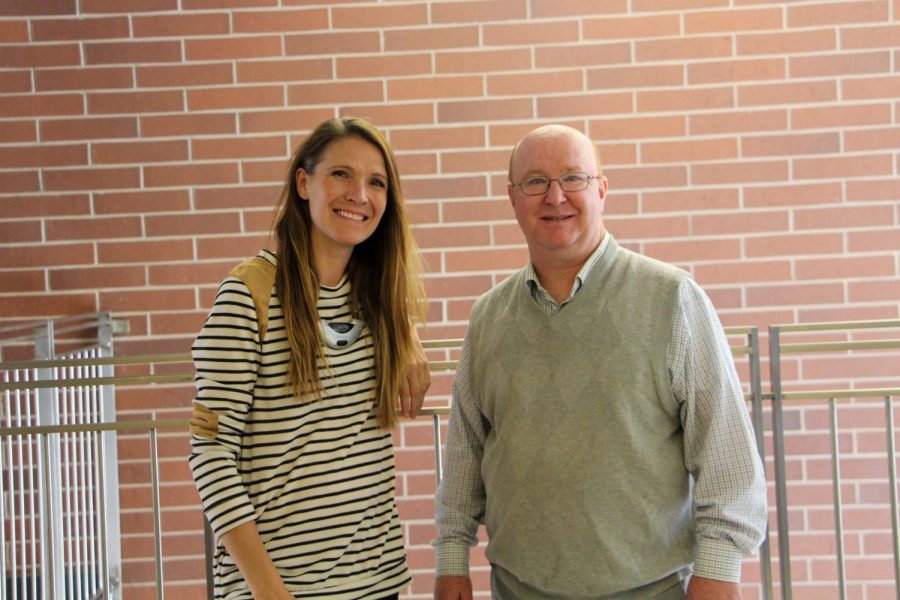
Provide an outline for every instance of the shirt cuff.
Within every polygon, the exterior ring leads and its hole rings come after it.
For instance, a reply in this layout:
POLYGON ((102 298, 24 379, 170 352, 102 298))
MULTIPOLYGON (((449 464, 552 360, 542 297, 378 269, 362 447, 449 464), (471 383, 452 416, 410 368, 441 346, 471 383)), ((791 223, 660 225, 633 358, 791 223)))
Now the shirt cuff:
POLYGON ((727 541, 707 538, 699 538, 697 555, 694 565, 694 575, 710 579, 734 583, 739 583, 741 578, 741 566, 743 555, 735 546, 727 541))
POLYGON ((444 543, 436 548, 437 557, 436 562, 436 576, 469 576, 469 560, 470 550, 468 546, 463 546, 444 543))

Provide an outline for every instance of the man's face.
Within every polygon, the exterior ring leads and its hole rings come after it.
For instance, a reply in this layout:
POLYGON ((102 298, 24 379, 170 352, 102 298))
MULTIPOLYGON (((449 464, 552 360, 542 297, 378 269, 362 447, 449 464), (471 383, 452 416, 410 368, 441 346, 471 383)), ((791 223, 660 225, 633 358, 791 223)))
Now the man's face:
POLYGON ((591 177, 599 174, 593 143, 575 130, 554 126, 539 129, 525 137, 517 148, 512 164, 512 184, 508 189, 509 197, 519 224, 527 241, 532 261, 537 264, 549 264, 582 263, 598 245, 603 235, 602 215, 607 185, 605 177, 589 180, 586 189, 573 192, 563 191, 557 179, 568 174, 585 173, 591 177), (545 178, 551 180, 549 191, 540 195, 526 195, 518 182, 535 178, 545 178))

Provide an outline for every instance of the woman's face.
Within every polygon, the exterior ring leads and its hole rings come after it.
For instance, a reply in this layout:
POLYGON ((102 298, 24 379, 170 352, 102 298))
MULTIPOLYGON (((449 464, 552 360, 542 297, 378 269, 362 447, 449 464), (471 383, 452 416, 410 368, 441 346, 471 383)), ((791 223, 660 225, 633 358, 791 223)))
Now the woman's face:
POLYGON ((364 241, 374 233, 385 211, 388 195, 388 179, 383 157, 376 146, 358 137, 353 136, 338 139, 327 147, 312 174, 300 167, 294 175, 300 197, 308 202, 313 225, 311 236, 314 255, 349 259, 354 246, 364 241))

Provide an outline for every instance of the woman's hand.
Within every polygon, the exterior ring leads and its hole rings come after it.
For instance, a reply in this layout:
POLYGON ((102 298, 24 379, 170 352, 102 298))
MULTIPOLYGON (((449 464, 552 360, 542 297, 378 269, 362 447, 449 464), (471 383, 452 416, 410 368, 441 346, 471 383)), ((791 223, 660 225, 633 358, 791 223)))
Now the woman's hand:
POLYGON ((406 374, 401 382, 400 391, 400 403, 401 413, 404 417, 412 419, 416 417, 424 402, 425 397, 431 383, 427 357, 414 327, 412 331, 414 340, 413 357, 406 374))

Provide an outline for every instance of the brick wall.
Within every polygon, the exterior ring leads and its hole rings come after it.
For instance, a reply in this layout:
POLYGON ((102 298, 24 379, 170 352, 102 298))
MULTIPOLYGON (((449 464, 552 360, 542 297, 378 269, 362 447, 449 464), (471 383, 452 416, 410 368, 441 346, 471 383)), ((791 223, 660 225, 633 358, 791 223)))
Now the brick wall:
MULTIPOLYGON (((428 266, 430 337, 461 336, 474 298, 524 263, 527 254, 505 196, 505 166, 512 143, 537 124, 561 122, 580 128, 599 142, 610 181, 607 227, 629 247, 684 267, 707 289, 727 325, 897 318, 900 307, 900 0, 803 1, 729 0, 546 0, 331 2, 294 0, 5 0, 0 5, 0 317, 2 324, 101 309, 130 320, 131 334, 118 342, 118 353, 186 351, 226 270, 264 244, 288 155, 313 125, 334 115, 365 115, 387 132, 397 152, 420 246, 428 266)), ((808 552, 797 560, 798 596, 823 598, 834 591, 833 549, 821 542, 819 517, 829 511, 813 466, 822 456, 821 408, 803 406, 787 416, 805 456, 795 461, 800 497, 793 514, 808 552)), ((172 597, 198 597, 203 575, 196 497, 187 481, 184 434, 163 436, 166 575, 172 597)), ((412 596, 426 597, 431 585, 431 426, 422 420, 397 432, 400 500, 415 577, 412 596)), ((146 459, 127 438, 121 442, 127 597, 152 596, 152 545, 146 536, 146 459)), ((854 598, 890 597, 889 534, 861 522, 855 541, 854 598)), ((900 368, 894 356, 859 364, 840 358, 785 365, 788 378, 840 388, 857 374, 873 385, 896 383, 900 368)), ((118 402, 124 417, 185 416, 190 388, 122 389, 118 402)), ((883 511, 885 493, 853 462, 861 479, 850 488, 864 518, 883 511)), ((873 416, 848 438, 864 454, 873 416)), ((433 402, 447 402, 450 374, 436 377, 433 402)), ((487 572, 481 568, 475 579, 484 590, 487 572)))

